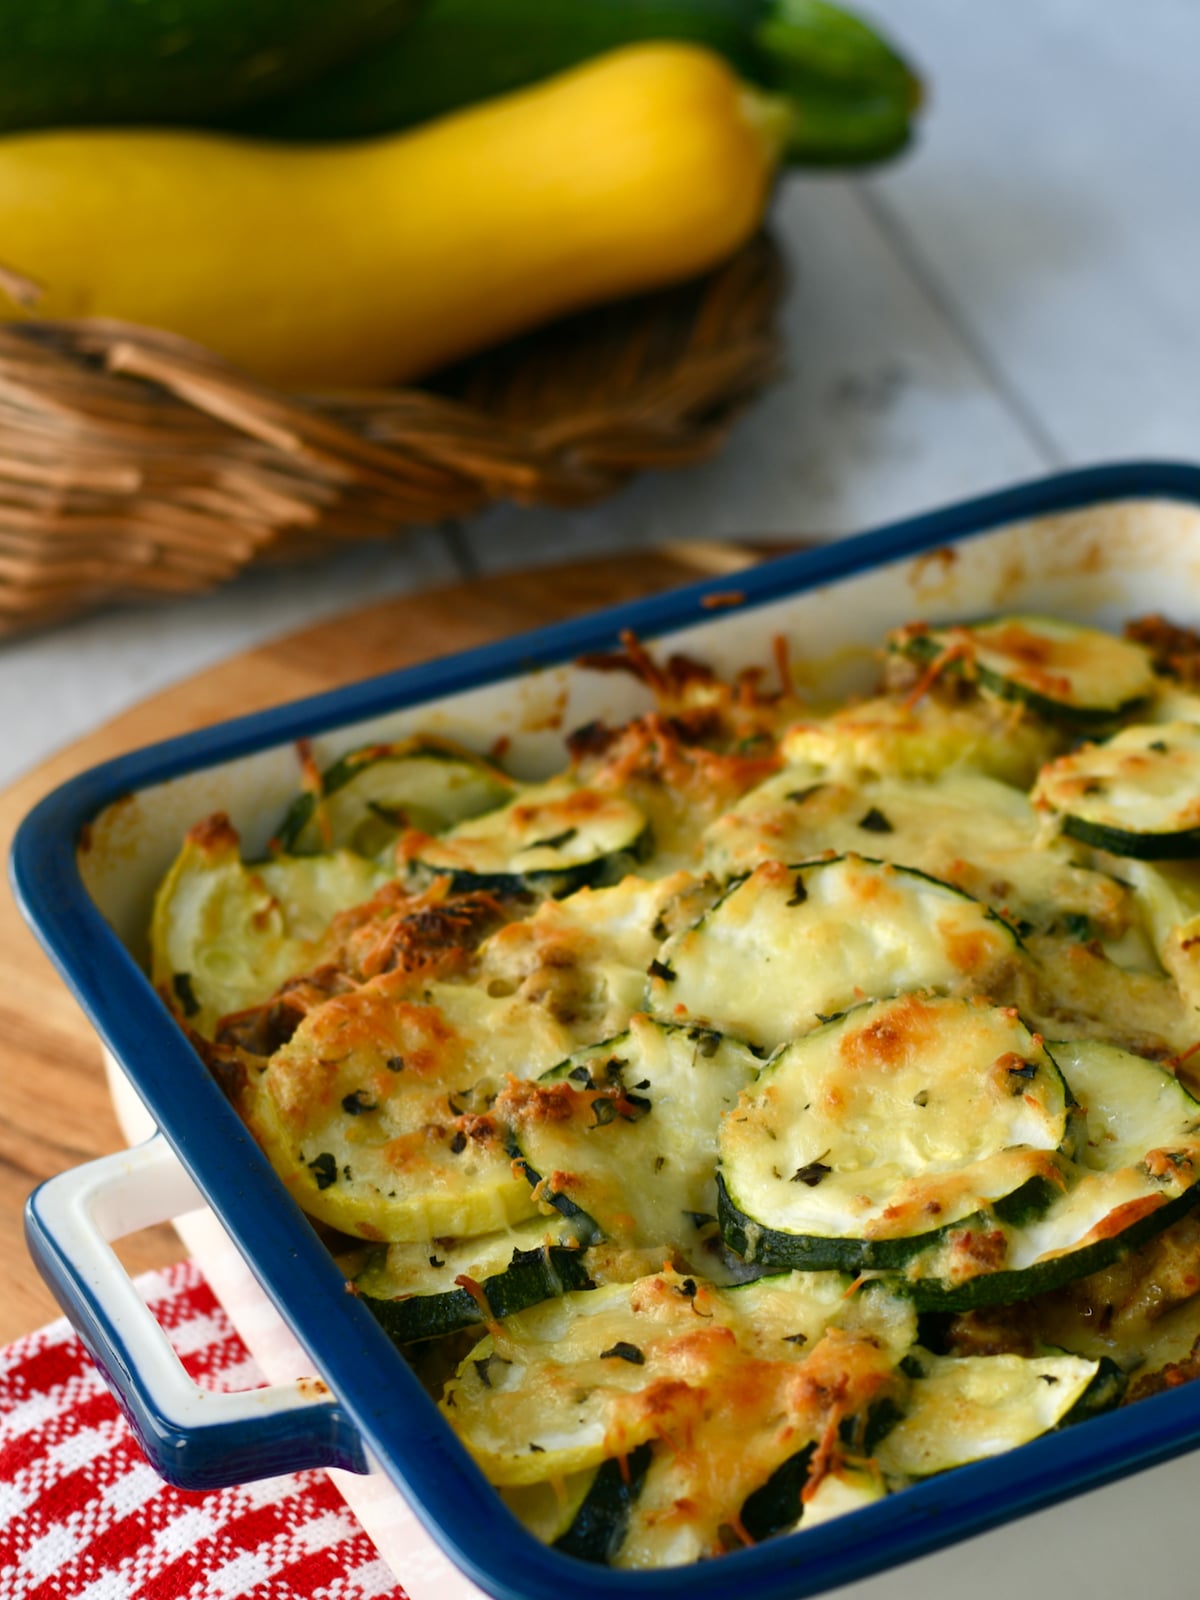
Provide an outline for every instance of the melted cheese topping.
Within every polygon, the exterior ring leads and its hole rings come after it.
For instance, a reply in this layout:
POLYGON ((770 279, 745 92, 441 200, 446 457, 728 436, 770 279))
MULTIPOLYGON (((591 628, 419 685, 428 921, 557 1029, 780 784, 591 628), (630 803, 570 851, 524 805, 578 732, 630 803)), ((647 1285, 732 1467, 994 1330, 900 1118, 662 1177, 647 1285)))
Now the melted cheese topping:
POLYGON ((910 870, 853 857, 789 868, 779 861, 764 862, 726 894, 691 930, 665 943, 649 986, 654 1011, 677 1019, 686 1016, 772 1049, 861 1001, 919 989, 961 994, 1002 992, 1020 955, 1012 929, 972 899, 910 870))
POLYGON ((586 1468, 652 1439, 662 1441, 679 1474, 705 1501, 709 1519, 739 1498, 720 1488, 720 1472, 731 1470, 731 1447, 738 1432, 743 1451, 757 1431, 746 1424, 769 1417, 770 1431, 741 1470, 749 1489, 834 1420, 857 1415, 889 1384, 898 1353, 912 1334, 911 1311, 883 1293, 849 1296, 845 1279, 796 1274, 761 1282, 748 1302, 748 1289, 723 1289, 664 1271, 635 1283, 570 1294, 507 1319, 465 1359, 443 1400, 443 1408, 493 1483, 532 1483, 586 1468))
MULTIPOLYGON (((1095 1371, 1090 1360, 1043 1355, 1053 1336, 1090 1358, 1089 1337, 1130 1366, 1153 1350, 1186 1378, 1200 1312, 1200 1256, 1150 1237, 1189 1204, 1200 1165, 1200 1110, 1183 1089, 1200 1029, 1200 869, 1114 859, 1058 832, 1052 810, 1078 804, 1097 771, 1147 802, 1146 760, 1192 740, 1192 703, 1153 678, 1145 651, 1073 626, 1015 617, 981 628, 945 630, 920 665, 896 655, 878 697, 818 715, 800 706, 782 643, 775 681, 751 670, 727 685, 687 657, 658 664, 636 643, 596 664, 634 671, 660 703, 624 727, 580 729, 566 774, 526 786, 436 739, 349 753, 289 815, 318 854, 247 865, 224 817, 194 828, 158 896, 152 935, 154 981, 229 1080, 238 1108, 302 1208, 339 1231, 388 1245, 362 1276, 368 1294, 443 1294, 505 1271, 513 1252, 576 1239, 594 1286, 492 1322, 443 1389, 442 1411, 516 1511, 549 1540, 586 1518, 599 1467, 649 1445, 649 1464, 609 1558, 631 1568, 708 1558, 746 1541, 741 1509, 792 1473, 770 1525, 807 1527, 960 1460, 974 1460, 1055 1426, 1095 1371), (1104 1271, 1133 1283, 1094 1289, 1116 1307, 1113 1333, 1084 1335, 1061 1310, 1006 1306, 1025 1344, 979 1364, 919 1351, 912 1300, 924 1285, 1030 1284, 1057 1262, 1106 1261, 1131 1238, 1149 1240, 1104 1271), (871 1249, 896 1277, 857 1287, 833 1270, 756 1279, 756 1240, 767 1233, 871 1249), (1063 725, 1003 696, 1018 691, 1092 716, 1144 696, 1155 726, 1070 754, 1063 725), (743 1213, 746 1261, 722 1242, 714 1214, 730 1199, 743 1213), (1179 1075, 1145 1057, 1179 1056, 1179 1075)), ((1189 828, 1187 803, 1170 784, 1151 826, 1189 828)))
POLYGON ((1136 839, 1143 836, 1184 834, 1200 828, 1200 724, 1176 721, 1127 727, 1103 744, 1087 744, 1081 749, 1061 757, 1043 769, 1032 792, 1034 801, 1062 815, 1132 836, 1127 853, 1137 855, 1136 839))
POLYGON ((1076 1404, 1096 1374, 1096 1362, 1065 1355, 1025 1358, 1009 1355, 953 1358, 923 1357, 923 1375, 913 1380, 902 1420, 884 1437, 875 1454, 880 1466, 888 1475, 919 1478, 987 1457, 1029 1441, 1057 1425, 1076 1404))
POLYGON ((911 705, 906 698, 881 697, 835 711, 827 717, 795 723, 781 740, 781 752, 790 767, 813 766, 814 774, 852 781, 889 776, 929 780, 950 768, 966 766, 1007 783, 1027 788, 1042 765, 1062 749, 1062 734, 1019 707, 981 696, 966 702, 946 702, 926 697, 911 705))
POLYGON ((886 777, 852 784, 843 781, 815 782, 810 774, 784 772, 750 793, 708 831, 707 853, 715 868, 729 875, 748 870, 766 860, 805 861, 826 852, 863 854, 915 868, 962 889, 999 912, 1045 927, 1064 914, 1085 915, 1104 933, 1120 933, 1130 917, 1128 892, 1112 877, 1080 865, 1070 844, 1043 837, 1043 823, 1025 794, 986 775, 968 770, 945 772, 930 781, 886 777))
POLYGON ((908 1237, 942 1228, 1015 1191, 1032 1178, 1057 1179, 1054 1157, 1068 1133, 1064 1086, 1052 1060, 1011 1010, 983 1004, 910 995, 859 1008, 782 1050, 722 1126, 721 1159, 731 1197, 742 1213, 771 1229, 799 1236, 872 1239, 908 1237))
POLYGON ((560 1057, 568 1040, 544 1012, 514 999, 494 1000, 468 987, 415 990, 408 974, 389 974, 328 1002, 307 1016, 294 1036, 244 1087, 241 1110, 304 1208, 330 1225, 365 1238, 400 1240, 488 1232, 536 1211, 527 1185, 512 1168, 497 1129, 486 1113, 486 1080, 501 1071, 546 1064, 560 1057))
POLYGON ((1006 694, 1027 694, 1053 706, 1090 713, 1115 712, 1152 695, 1155 680, 1150 656, 1144 646, 1118 638, 1097 629, 1042 616, 1009 616, 986 622, 944 629, 928 629, 917 623, 893 636, 902 648, 920 648, 925 658, 941 656, 959 660, 966 671, 980 674, 1006 694))
POLYGON ((715 1180, 718 1127, 760 1065, 745 1047, 701 1030, 662 1025, 638 1013, 625 1034, 571 1058, 557 1082, 511 1083, 496 1101, 491 1114, 511 1129, 515 1148, 539 1178, 538 1197, 564 1196, 597 1224, 607 1238, 623 1246, 658 1246, 693 1263, 704 1260, 700 1239, 717 1210, 715 1180))
POLYGON ((674 1431, 654 1458, 615 1565, 634 1568, 675 1565, 722 1553, 721 1528, 738 1525, 731 1513, 783 1463, 807 1445, 828 1441, 845 1421, 862 1415, 897 1383, 891 1361, 872 1339, 830 1327, 800 1361, 768 1360, 742 1355, 736 1347, 705 1336, 711 1351, 710 1362, 688 1394, 693 1401, 685 1426, 674 1431))

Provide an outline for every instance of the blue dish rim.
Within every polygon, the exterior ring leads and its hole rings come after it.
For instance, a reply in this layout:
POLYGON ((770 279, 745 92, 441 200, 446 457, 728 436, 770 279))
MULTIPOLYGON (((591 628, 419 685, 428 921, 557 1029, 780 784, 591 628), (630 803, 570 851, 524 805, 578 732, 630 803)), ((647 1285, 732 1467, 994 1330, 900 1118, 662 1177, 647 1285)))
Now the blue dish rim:
MULTIPOLYGON (((568 1587, 577 1600, 634 1600, 678 1589, 679 1571, 638 1573, 591 1567, 536 1543, 507 1512, 367 1311, 345 1293, 341 1275, 153 991, 91 901, 75 866, 75 844, 89 819, 130 792, 263 749, 615 646, 622 628, 649 638, 710 618, 706 597, 728 595, 731 580, 723 576, 172 739, 97 766, 56 789, 29 814, 16 835, 9 870, 20 910, 109 1049, 125 1065, 153 1116, 357 1427, 367 1448, 405 1490, 422 1520, 470 1577, 499 1600, 557 1600, 568 1587)), ((907 1490, 857 1513, 850 1547, 836 1522, 686 1570, 692 1600, 719 1600, 733 1583, 749 1600, 796 1600, 910 1559, 1200 1444, 1200 1385, 1196 1383, 907 1490)), ((833 545, 782 557, 736 575, 742 608, 758 606, 1011 523, 1119 499, 1168 499, 1200 505, 1200 465, 1137 460, 1059 473, 888 525, 833 545)))

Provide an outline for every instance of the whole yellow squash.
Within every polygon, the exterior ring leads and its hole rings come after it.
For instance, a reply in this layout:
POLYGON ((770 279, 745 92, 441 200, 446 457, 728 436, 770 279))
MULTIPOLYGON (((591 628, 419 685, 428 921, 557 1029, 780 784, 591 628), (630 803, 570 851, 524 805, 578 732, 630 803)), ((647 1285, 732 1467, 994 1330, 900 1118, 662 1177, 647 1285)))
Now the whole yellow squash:
POLYGON ((90 130, 18 135, 0 140, 0 261, 44 285, 39 317, 113 316, 157 326, 192 338, 263 379, 288 387, 370 386, 406 380, 562 313, 694 275, 729 254, 755 229, 763 212, 789 116, 779 103, 740 82, 720 58, 696 46, 664 43, 622 49, 540 85, 451 116, 413 132, 355 145, 284 147, 226 137, 155 130, 90 130))

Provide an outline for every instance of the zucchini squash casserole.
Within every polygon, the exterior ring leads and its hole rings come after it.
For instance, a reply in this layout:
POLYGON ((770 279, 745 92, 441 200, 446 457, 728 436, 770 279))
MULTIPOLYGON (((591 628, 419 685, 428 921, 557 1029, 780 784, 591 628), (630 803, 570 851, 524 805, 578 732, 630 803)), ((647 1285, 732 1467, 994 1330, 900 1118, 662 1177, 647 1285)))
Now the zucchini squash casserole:
POLYGON ((944 627, 912 624, 888 636, 875 697, 822 709, 798 696, 782 640, 774 668, 723 681, 695 659, 655 659, 635 638, 584 665, 639 677, 654 708, 619 727, 594 722, 569 735, 566 770, 544 783, 517 782, 496 761, 432 735, 354 749, 323 772, 302 747, 298 798, 279 822, 269 858, 247 862, 224 815, 194 825, 157 896, 152 932, 153 980, 360 1296, 437 1397, 445 1418, 515 1515, 541 1539, 581 1558, 639 1569, 695 1561, 850 1511, 927 1477, 1200 1375, 1200 1081, 1190 1070, 1200 1022, 1200 641, 1153 618, 1118 636, 1036 615, 944 627))

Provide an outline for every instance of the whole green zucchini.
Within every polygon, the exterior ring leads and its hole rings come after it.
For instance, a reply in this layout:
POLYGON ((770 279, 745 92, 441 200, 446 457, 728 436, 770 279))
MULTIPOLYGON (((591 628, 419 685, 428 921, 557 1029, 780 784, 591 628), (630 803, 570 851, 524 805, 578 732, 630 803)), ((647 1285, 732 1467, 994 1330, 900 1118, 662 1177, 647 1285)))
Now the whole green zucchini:
POLYGON ((343 139, 396 131, 540 80, 622 44, 655 39, 691 40, 725 57, 743 77, 790 97, 797 114, 787 158, 800 165, 852 163, 889 157, 908 141, 921 84, 907 63, 870 26, 825 0, 430 0, 404 34, 336 69, 298 95, 275 97, 235 123, 244 130, 284 139, 343 139))
POLYGON ((420 0, 167 0, 0 0, 0 131, 98 123, 210 123, 274 94, 291 92, 394 35, 409 20, 420 0))

